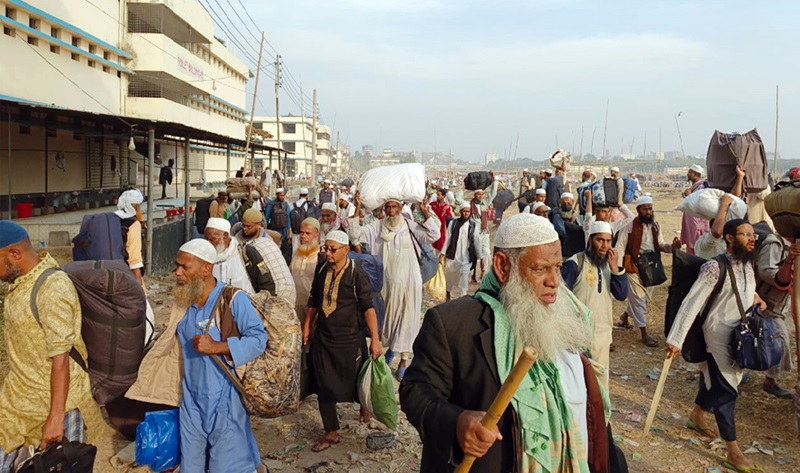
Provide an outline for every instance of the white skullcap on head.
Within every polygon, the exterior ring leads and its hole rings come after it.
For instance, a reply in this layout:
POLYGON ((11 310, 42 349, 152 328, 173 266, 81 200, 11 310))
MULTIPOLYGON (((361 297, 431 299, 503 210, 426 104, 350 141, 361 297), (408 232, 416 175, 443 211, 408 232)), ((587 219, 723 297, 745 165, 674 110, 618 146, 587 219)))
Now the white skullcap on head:
POLYGON ((543 172, 547 174, 552 174, 552 170, 548 169, 544 169, 543 172))
POLYGON ((702 167, 700 165, 696 164, 694 165, 693 165, 689 168, 690 170, 702 175, 704 171, 702 167))
POLYGON ((547 209, 547 205, 545 203, 541 202, 534 202, 536 203, 532 204, 531 205, 530 213, 534 213, 537 209, 541 207, 546 207, 547 209))
POLYGON ((325 238, 327 242, 336 242, 342 245, 349 245, 349 239, 346 233, 338 230, 336 230, 328 233, 325 238))
POLYGON ((546 190, 541 188, 539 188, 535 190, 535 195, 546 195, 546 190))
POLYGON ((285 193, 285 189, 283 188, 277 188, 276 190, 276 194, 283 193, 285 193))
POLYGON ((620 172, 619 168, 615 166, 609 169, 610 172, 620 172))
POLYGON ((471 206, 469 202, 465 202, 458 206, 458 213, 460 214, 461 211, 465 209, 467 209, 471 210, 471 206))
POLYGON ((222 218, 213 217, 208 219, 206 226, 206 228, 210 228, 215 229, 222 231, 226 233, 230 233, 231 225, 229 221, 222 218))
POLYGON ((307 195, 309 192, 308 188, 302 187, 299 190, 299 195, 307 195))
POLYGON ((636 202, 636 207, 640 207, 639 206, 648 204, 652 205, 653 203, 653 198, 650 196, 644 195, 640 197, 639 197, 636 202))
POLYGON ((345 193, 340 193, 339 198, 341 200, 345 200, 349 202, 350 202, 351 198, 349 194, 345 193))
POLYGON ((183 252, 194 256, 206 262, 213 264, 217 261, 218 256, 215 248, 211 243, 206 240, 201 238, 197 238, 189 241, 184 244, 179 248, 179 252, 183 252))
POLYGON ((598 221, 594 221, 591 226, 589 233, 590 236, 595 234, 604 233, 611 235, 613 235, 611 227, 608 222, 598 221))
POLYGON ((574 201, 574 196, 572 193, 568 192, 565 192, 561 194, 560 199, 562 199, 562 200, 566 198, 573 199, 574 201))
POLYGON ((527 168, 523 169, 523 172, 529 172, 529 170, 530 169, 527 168))
POLYGON ((495 247, 502 249, 524 248, 548 244, 559 241, 559 237, 553 226, 548 219, 531 214, 524 214, 517 214, 503 220, 498 229, 494 241, 495 247))
POLYGON ((331 184, 331 181, 327 179, 326 179, 322 182, 324 183, 331 184))
POLYGON ((326 210, 336 212, 336 206, 334 203, 330 202, 326 203, 324 203, 321 208, 322 211, 326 210))

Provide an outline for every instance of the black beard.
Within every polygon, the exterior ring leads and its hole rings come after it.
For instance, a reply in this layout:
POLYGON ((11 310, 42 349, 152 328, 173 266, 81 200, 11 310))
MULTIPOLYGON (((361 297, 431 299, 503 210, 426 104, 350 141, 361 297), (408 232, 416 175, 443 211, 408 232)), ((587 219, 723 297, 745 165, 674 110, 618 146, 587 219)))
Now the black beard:
POLYGON ((734 243, 732 257, 736 260, 745 263, 751 263, 755 262, 757 255, 756 251, 750 251, 746 246, 739 243, 735 241, 734 243))
POLYGON ((5 278, 0 279, 4 282, 12 284, 23 274, 20 268, 12 264, 7 255, 4 260, 4 263, 6 267, 7 273, 5 278))
MULTIPOLYGON (((600 256, 595 250, 593 246, 589 246, 589 247, 586 253, 591 263, 596 267, 601 268, 608 263, 608 254, 605 256, 600 256)), ((588 244, 591 245, 591 240, 588 244)))
POLYGON ((654 216, 645 216, 639 215, 639 219, 641 223, 646 224, 652 224, 654 221, 654 216))

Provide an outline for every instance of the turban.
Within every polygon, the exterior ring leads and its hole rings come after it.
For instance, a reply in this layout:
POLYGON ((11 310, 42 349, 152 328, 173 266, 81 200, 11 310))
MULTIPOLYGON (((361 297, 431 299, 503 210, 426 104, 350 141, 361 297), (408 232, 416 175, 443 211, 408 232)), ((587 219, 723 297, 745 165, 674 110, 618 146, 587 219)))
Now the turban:
MULTIPOLYGON (((254 208, 249 208, 251 209, 246 210, 243 215, 242 222, 258 224, 262 223, 263 219, 262 213, 258 210, 254 208)), ((211 228, 216 228, 215 226, 211 228)))
POLYGON ((5 248, 9 246, 20 242, 28 238, 28 233, 23 227, 16 223, 9 220, 0 220, 0 248, 5 248))
POLYGON ((603 233, 613 235, 612 229, 609 223, 601 221, 596 221, 591 224, 589 235, 591 236, 596 234, 603 233))
POLYGON ((143 203, 143 195, 138 189, 131 189, 122 193, 119 198, 117 204, 118 210, 114 212, 117 215, 122 219, 126 219, 136 216, 136 211, 133 206, 143 203))
POLYGON ((216 229, 224 232, 225 233, 230 233, 231 225, 229 221, 221 218, 211 217, 206 224, 206 228, 216 229))
POLYGON ((213 245, 205 239, 198 238, 191 240, 184 244, 179 248, 179 252, 183 252, 194 256, 205 262, 213 264, 216 262, 218 257, 217 252, 213 245))
POLYGON ((531 214, 523 214, 515 214, 504 220, 498 228, 494 241, 496 248, 503 249, 524 248, 544 245, 559 241, 559 237, 553 226, 548 219, 531 214))
POLYGON ((639 197, 636 202, 636 207, 637 207, 648 204, 652 205, 653 201, 652 197, 645 195, 640 197, 639 197))
POLYGON ((335 230, 328 233, 325 238, 327 243, 332 241, 339 243, 342 245, 349 245, 349 239, 346 233, 338 230, 335 230))
POLYGON ((311 226, 317 230, 318 232, 320 229, 320 224, 318 220, 312 217, 308 217, 301 222, 301 228, 302 226, 303 225, 307 225, 311 226))

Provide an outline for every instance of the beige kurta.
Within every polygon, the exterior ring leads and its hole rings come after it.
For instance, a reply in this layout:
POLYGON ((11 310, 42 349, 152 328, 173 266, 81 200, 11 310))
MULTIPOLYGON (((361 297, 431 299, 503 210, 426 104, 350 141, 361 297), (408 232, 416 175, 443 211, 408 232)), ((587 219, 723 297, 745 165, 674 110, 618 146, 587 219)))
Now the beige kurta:
POLYGON ((295 251, 292 260, 290 268, 296 291, 296 299, 295 308, 298 318, 302 324, 304 321, 307 310, 311 288, 313 281, 316 267, 319 261, 318 255, 318 251, 315 251, 311 254, 307 256, 301 256, 295 251))
MULTIPOLYGON (((50 410, 50 384, 52 357, 66 353, 75 347, 83 359, 87 359, 87 349, 81 337, 81 310, 78 295, 68 276, 61 271, 50 275, 40 288, 36 301, 41 325, 35 320, 30 303, 33 288, 38 278, 45 269, 58 266, 57 262, 47 253, 33 270, 17 279, 9 288, 4 307, 5 329, 5 343, 10 370, 0 389, 0 447, 5 452, 10 452, 23 445, 38 445, 41 438, 41 431, 50 410)), ((70 378, 69 389, 65 411, 79 409, 88 431, 87 441, 92 444, 104 433, 106 427, 98 406, 92 396, 89 375, 71 358, 69 362, 70 378)))

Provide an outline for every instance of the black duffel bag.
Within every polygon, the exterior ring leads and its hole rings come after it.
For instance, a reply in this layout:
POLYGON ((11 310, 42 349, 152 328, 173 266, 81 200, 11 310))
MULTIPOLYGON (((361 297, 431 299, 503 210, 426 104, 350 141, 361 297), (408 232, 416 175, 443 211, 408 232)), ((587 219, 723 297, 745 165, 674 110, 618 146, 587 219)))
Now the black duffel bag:
POLYGON ((493 207, 497 210, 502 212, 506 210, 511 204, 515 198, 513 192, 510 190, 503 190, 498 192, 492 202, 493 207))
POLYGON ((92 473, 97 450, 95 446, 78 442, 64 440, 60 443, 50 443, 45 450, 36 452, 33 456, 23 462, 17 469, 17 473, 47 473, 51 472, 72 473, 92 473))
POLYGON ((464 180, 465 189, 473 191, 483 190, 491 186, 494 180, 494 179, 491 173, 486 171, 469 172, 464 180))
POLYGON ((656 251, 652 252, 641 253, 635 263, 640 281, 644 287, 650 287, 659 285, 665 282, 667 279, 660 252, 656 251))

